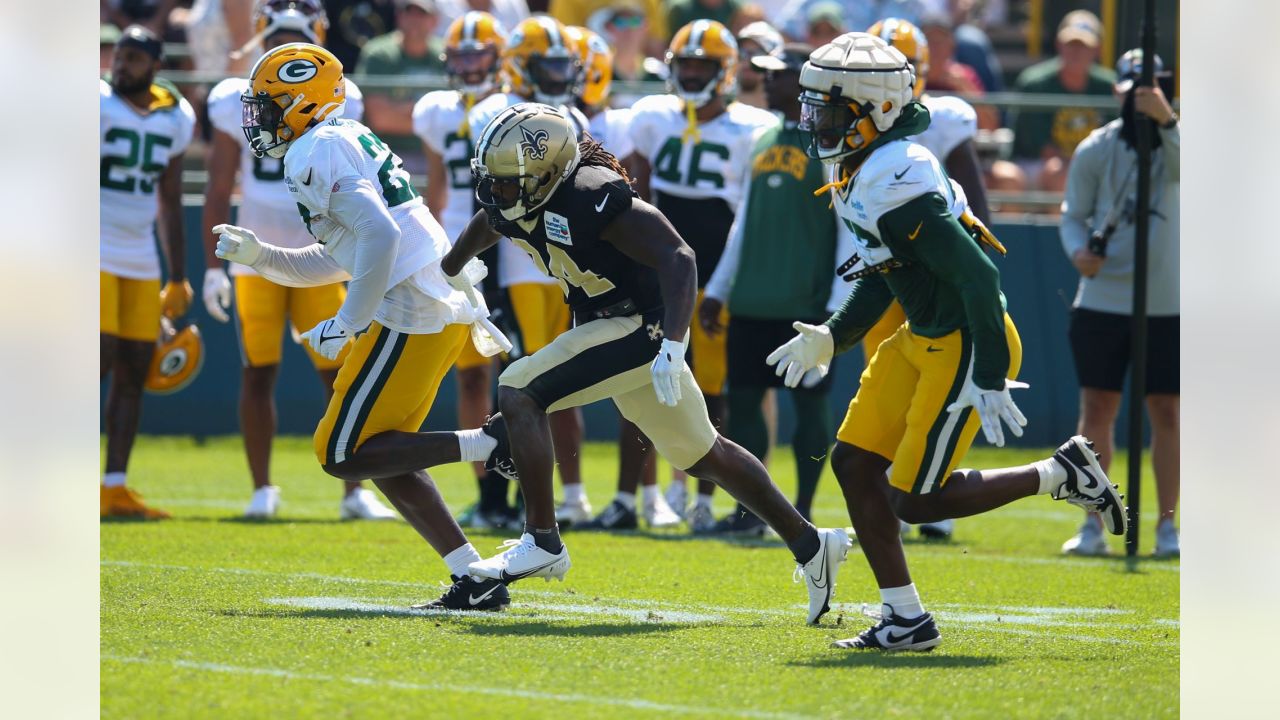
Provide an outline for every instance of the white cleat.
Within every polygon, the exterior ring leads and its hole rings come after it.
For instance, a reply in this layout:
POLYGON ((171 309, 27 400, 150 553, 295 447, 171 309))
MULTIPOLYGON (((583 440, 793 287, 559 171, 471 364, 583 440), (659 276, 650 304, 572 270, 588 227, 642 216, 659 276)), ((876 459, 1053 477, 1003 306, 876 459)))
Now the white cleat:
POLYGON ((583 497, 576 501, 565 500, 555 509, 555 518, 561 529, 585 523, 591 520, 593 516, 593 510, 592 506, 587 498, 583 497))
POLYGON ((551 553, 540 548, 535 544, 532 534, 524 533, 519 540, 506 540, 502 546, 504 551, 495 556, 469 564, 468 571, 470 575, 498 580, 508 584, 523 579, 541 577, 549 581, 554 578, 562 581, 571 565, 567 546, 563 545, 559 553, 551 553))
POLYGON ((1062 553, 1070 555, 1095 557, 1108 555, 1110 551, 1102 530, 1100 520, 1095 516, 1088 516, 1076 535, 1066 541, 1062 547, 1062 553))
POLYGON ((1109 480, 1100 464, 1092 442, 1083 436, 1077 434, 1063 444, 1052 458, 1066 469, 1067 479, 1050 495, 1055 499, 1063 500, 1089 511, 1097 513, 1108 531, 1115 535, 1124 535, 1127 528, 1127 512, 1123 502, 1123 497, 1109 480))
POLYGON ((244 513, 244 518, 255 519, 270 519, 276 516, 280 501, 280 490, 278 486, 268 485, 255 489, 250 502, 244 513))
POLYGON ((954 519, 946 519, 941 521, 921 524, 919 528, 920 535, 924 537, 939 540, 945 540, 950 539, 954 531, 955 522, 954 519))
POLYGON ((682 520, 686 520, 688 507, 688 495, 687 486, 683 483, 672 481, 668 486, 663 497, 671 510, 682 520))
POLYGON ((851 542, 844 529, 818 529, 820 544, 819 550, 812 559, 802 565, 798 564, 794 576, 797 583, 802 577, 806 584, 809 596, 808 624, 817 624, 821 617, 829 611, 839 565, 845 561, 851 542))
POLYGON ((643 514, 645 521, 649 528, 654 529, 668 528, 678 526, 682 521, 679 515, 675 513, 662 495, 655 495, 653 502, 643 502, 643 514))
POLYGON ((400 517, 391 509, 382 504, 371 490, 361 487, 344 497, 340 507, 340 519, 345 520, 395 520, 400 517))
POLYGON ((1179 532, 1171 519, 1164 519, 1158 523, 1156 531, 1156 541, 1154 553, 1154 557, 1161 558, 1180 558, 1180 545, 1179 532))
POLYGON ((690 509, 688 515, 687 520, 690 531, 694 534, 701 534, 708 533, 716 525, 716 520, 711 505, 696 503, 690 509))

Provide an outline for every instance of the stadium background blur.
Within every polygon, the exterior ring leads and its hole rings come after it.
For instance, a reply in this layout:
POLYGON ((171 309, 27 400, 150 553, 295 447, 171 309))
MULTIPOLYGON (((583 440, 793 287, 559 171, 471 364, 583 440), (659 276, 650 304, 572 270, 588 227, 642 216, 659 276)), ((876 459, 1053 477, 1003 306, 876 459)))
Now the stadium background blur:
MULTIPOLYGON (((626 107, 645 95, 665 92, 660 63, 673 31, 699 17, 725 21, 734 32, 762 19, 791 39, 819 44, 845 31, 863 30, 882 17, 900 17, 918 24, 931 41, 930 93, 961 95, 979 110, 979 131, 975 142, 986 176, 995 232, 1011 251, 999 266, 1009 303, 1020 324, 1027 353, 1022 377, 1034 388, 1018 400, 1030 421, 1026 435, 1014 442, 1030 446, 1050 445, 1077 425, 1078 391, 1067 339, 1068 312, 1078 277, 1060 248, 1057 225, 1064 173, 1045 172, 1046 160, 1069 160, 1075 142, 1116 116, 1119 107, 1109 90, 1115 58, 1139 42, 1141 5, 1116 1, 994 0, 767 0, 757 3, 734 0, 461 0, 325 0, 330 25, 327 44, 366 94, 366 123, 383 137, 403 135, 413 102, 427 92, 445 88, 440 36, 454 18, 471 9, 490 11, 511 26, 531 13, 547 12, 568 25, 590 26, 612 43, 617 54, 611 106, 626 107), (1060 21, 1075 9, 1096 15, 1099 40, 1090 77, 1106 79, 1107 94, 1046 94, 1042 80, 1053 72, 1060 21), (397 13, 423 13, 431 33, 425 56, 396 59, 397 13), (1052 128, 1047 142, 1040 127, 1052 128)), ((255 0, 101 0, 101 54, 104 72, 120 28, 135 22, 152 28, 165 39, 165 77, 179 86, 198 113, 196 139, 186 153, 183 180, 190 278, 204 274, 200 216, 206 179, 204 159, 210 131, 205 114, 205 96, 222 78, 246 74, 255 53, 234 61, 206 51, 210 13, 225 13, 232 48, 253 36, 249 18, 255 0)), ((205 335, 207 358, 200 377, 179 395, 147 397, 142 426, 143 434, 221 435, 237 432, 236 397, 240 359, 233 326, 211 321, 197 298, 189 313, 205 335), (197 402, 202 413, 185 412, 197 402)), ((281 434, 309 434, 324 408, 301 347, 287 342, 277 394, 281 434)), ((1176 3, 1158 3, 1158 50, 1177 85, 1179 9, 1176 3)), ((455 383, 446 380, 425 426, 429 429, 457 428, 455 383)), ((616 410, 603 403, 585 409, 588 440, 615 439, 616 410)), ((860 361, 837 366, 832 411, 838 416, 857 386, 860 361)), ((414 137, 392 142, 424 195, 426 178, 422 147, 414 137)), ((779 437, 789 437, 790 403, 779 403, 779 437)))

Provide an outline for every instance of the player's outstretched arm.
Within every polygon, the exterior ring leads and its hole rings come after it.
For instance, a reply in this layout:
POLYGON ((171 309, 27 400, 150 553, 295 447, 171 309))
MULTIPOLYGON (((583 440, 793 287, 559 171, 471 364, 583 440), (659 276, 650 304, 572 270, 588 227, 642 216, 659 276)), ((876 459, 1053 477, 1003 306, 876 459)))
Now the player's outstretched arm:
POLYGON ((457 276, 469 261, 497 243, 501 236, 490 224, 485 211, 481 210, 475 214, 449 251, 441 261, 441 268, 447 276, 457 276))
POLYGON ((601 237, 633 260, 656 270, 665 309, 664 324, 665 338, 682 343, 691 324, 696 295, 696 261, 694 253, 662 213, 644 200, 634 199, 629 210, 618 215, 601 233, 601 237))

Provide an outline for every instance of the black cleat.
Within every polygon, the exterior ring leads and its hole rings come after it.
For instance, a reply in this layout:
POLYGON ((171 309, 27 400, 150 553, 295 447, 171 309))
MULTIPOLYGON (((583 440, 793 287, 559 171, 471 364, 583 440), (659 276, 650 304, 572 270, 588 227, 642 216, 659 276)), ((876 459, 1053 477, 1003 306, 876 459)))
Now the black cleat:
POLYGON ((884 605, 889 611, 888 615, 864 609, 863 613, 880 621, 853 638, 833 642, 831 647, 849 649, 874 649, 888 651, 929 651, 941 643, 941 636, 931 615, 926 613, 911 619, 903 618, 892 611, 892 606, 884 605))
POLYGON ((575 526, 575 529, 588 530, 633 530, 638 528, 637 512, 633 509, 629 509, 618 500, 614 500, 596 517, 585 523, 575 526))
POLYGON ((518 472, 511 454, 507 428, 505 420, 500 412, 488 417, 481 429, 485 434, 497 440, 497 445, 484 465, 485 470, 495 472, 510 481, 519 481, 518 472))
POLYGON ((501 611, 510 603, 510 596, 506 586, 501 581, 484 578, 480 580, 468 575, 463 577, 452 576, 453 583, 440 598, 430 602, 411 606, 416 610, 457 610, 480 611, 501 611))
POLYGON ((1063 444, 1052 458, 1066 469, 1068 478, 1052 495, 1053 499, 1063 500, 1089 511, 1097 512, 1109 532, 1115 535, 1124 535, 1127 527, 1127 515, 1122 496, 1103 471, 1091 443, 1084 436, 1076 435, 1063 444))
POLYGON ((749 511, 736 511, 722 518, 705 531, 694 533, 701 535, 715 535, 749 537, 763 537, 767 527, 765 523, 753 513, 749 511))

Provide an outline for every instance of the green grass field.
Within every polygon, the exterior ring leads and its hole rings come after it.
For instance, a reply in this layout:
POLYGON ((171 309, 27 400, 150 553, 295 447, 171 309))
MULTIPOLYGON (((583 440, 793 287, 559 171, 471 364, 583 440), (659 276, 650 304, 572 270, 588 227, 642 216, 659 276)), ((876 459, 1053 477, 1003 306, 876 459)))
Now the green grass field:
MULTIPOLYGON (((132 461, 130 484, 176 517, 160 523, 113 522, 101 524, 101 700, 103 717, 610 717, 826 718, 1177 717, 1179 705, 1179 564, 1175 561, 1062 558, 1057 550, 1081 519, 1075 508, 1040 497, 959 523, 953 543, 908 542, 908 555, 926 607, 936 614, 945 642, 932 654, 858 654, 827 647, 870 624, 858 607, 879 602, 875 584, 856 544, 840 574, 835 608, 818 629, 804 625, 805 589, 790 578, 794 564, 782 543, 693 540, 682 532, 565 535, 575 563, 564 584, 531 580, 512 586, 512 608, 501 614, 423 615, 407 606, 437 596, 448 573, 438 558, 405 523, 339 523, 339 484, 316 468, 308 439, 281 439, 274 458, 275 481, 282 487, 281 519, 265 523, 240 520, 250 489, 239 439, 191 440, 141 438, 132 461)), ((614 447, 593 444, 586 452, 584 474, 597 509, 610 499, 617 464, 614 447)), ((470 469, 455 464, 432 472, 448 500, 460 509, 475 498, 470 469)), ((849 524, 833 476, 823 477, 814 514, 819 525, 849 524)), ((965 465, 991 468, 1029 461, 1044 453, 983 449, 972 451, 965 465)), ((771 468, 789 496, 795 488, 790 456, 781 450, 771 468)), ((486 557, 508 536, 475 532, 471 539, 486 557)), ((1142 543, 1149 554, 1155 518, 1147 512, 1142 543)), ((1155 496, 1148 477, 1144 504, 1152 509, 1155 496)), ((720 493, 716 510, 728 510, 731 501, 720 493)))

